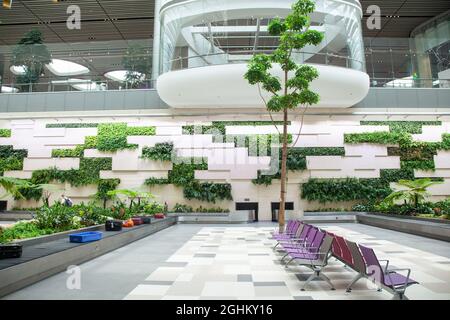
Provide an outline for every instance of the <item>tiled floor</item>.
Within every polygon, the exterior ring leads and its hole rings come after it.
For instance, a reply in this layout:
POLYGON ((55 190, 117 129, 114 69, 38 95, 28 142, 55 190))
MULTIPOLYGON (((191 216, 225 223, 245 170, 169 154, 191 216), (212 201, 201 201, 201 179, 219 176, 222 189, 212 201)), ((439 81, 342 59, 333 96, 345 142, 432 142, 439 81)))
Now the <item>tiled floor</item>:
MULTIPOLYGON (((324 271, 334 284, 336 290, 332 292, 323 280, 313 281, 306 291, 300 291, 300 286, 312 272, 307 268, 293 265, 287 269, 279 263, 280 253, 272 250, 274 243, 270 238, 271 227, 204 227, 179 249, 167 259, 165 265, 158 268, 149 274, 147 278, 127 295, 124 299, 176 299, 185 300, 208 299, 346 299, 389 299, 393 296, 385 291, 379 293, 367 280, 362 280, 355 285, 351 293, 346 293, 345 289, 356 273, 332 258, 324 271)), ((330 231, 341 235, 353 241, 373 247, 380 259, 389 259, 392 267, 412 268, 412 277, 421 284, 408 288, 407 295, 410 299, 450 299, 450 259, 400 243, 375 237, 355 230, 349 225, 336 224, 322 227, 330 231)))
MULTIPOLYGON (((344 289, 353 277, 355 272, 343 268, 342 264, 332 259, 325 272, 332 280, 337 290, 331 292, 323 281, 314 281, 308 291, 302 292, 298 289, 310 273, 307 268, 293 267, 288 270, 276 263, 278 256, 271 249, 272 241, 268 239, 269 232, 276 226, 270 222, 244 225, 208 225, 186 224, 176 225, 80 265, 81 273, 81 289, 68 289, 66 285, 69 274, 62 272, 7 296, 2 299, 217 299, 391 299, 391 294, 368 289, 365 281, 359 282, 351 294, 344 293, 344 289)), ((380 258, 389 258, 393 266, 400 267, 404 266, 412 268, 412 277, 421 283, 408 289, 407 296, 412 299, 450 299, 450 243, 354 223, 339 223, 320 226, 361 243, 371 244, 380 258)))

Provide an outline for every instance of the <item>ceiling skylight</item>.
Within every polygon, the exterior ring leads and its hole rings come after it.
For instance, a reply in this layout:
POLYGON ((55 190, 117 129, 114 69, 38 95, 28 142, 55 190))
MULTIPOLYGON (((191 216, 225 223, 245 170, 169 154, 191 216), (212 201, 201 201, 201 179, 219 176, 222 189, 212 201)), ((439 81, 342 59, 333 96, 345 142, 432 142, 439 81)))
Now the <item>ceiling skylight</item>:
POLYGON ((68 82, 72 87, 78 90, 83 91, 95 91, 106 90, 105 85, 103 84, 98 84, 90 80, 82 79, 69 79, 68 82))
POLYGON ((47 69, 57 76, 71 76, 84 74, 89 73, 90 70, 86 67, 82 65, 73 62, 57 59, 53 59, 51 63, 46 65, 47 69))
POLYGON ((21 75, 25 74, 25 66, 11 66, 10 69, 11 72, 16 75, 21 75))
MULTIPOLYGON (((126 75, 128 71, 126 70, 117 70, 115 71, 111 71, 104 74, 105 77, 114 81, 121 82, 125 82, 126 80, 126 75)), ((145 76, 144 74, 137 72, 133 72, 133 74, 137 77, 135 78, 139 77, 142 80, 144 80, 145 76)))
POLYGON ((1 86, 1 92, 4 93, 15 93, 19 91, 17 88, 6 86, 1 86))

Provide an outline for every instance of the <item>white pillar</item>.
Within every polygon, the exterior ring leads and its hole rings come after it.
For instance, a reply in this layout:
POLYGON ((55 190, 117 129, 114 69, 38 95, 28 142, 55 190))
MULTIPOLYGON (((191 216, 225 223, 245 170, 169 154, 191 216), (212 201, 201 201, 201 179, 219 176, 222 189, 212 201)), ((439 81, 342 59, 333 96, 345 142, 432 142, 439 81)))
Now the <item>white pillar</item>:
POLYGON ((161 35, 160 34, 160 16, 161 0, 155 0, 154 24, 153 41, 153 49, 152 72, 152 80, 156 80, 159 74, 160 44, 161 35))

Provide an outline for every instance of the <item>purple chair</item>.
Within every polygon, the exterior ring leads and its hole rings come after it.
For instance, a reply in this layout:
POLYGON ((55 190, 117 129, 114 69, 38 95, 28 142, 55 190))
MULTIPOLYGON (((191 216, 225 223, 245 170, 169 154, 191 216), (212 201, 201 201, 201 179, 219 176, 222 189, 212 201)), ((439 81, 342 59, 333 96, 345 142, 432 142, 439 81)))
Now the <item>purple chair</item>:
POLYGON ((296 238, 300 235, 304 227, 304 223, 298 222, 290 231, 289 233, 283 234, 278 234, 273 236, 272 239, 275 239, 278 243, 273 247, 274 251, 276 247, 282 243, 285 242, 291 241, 296 238))
POLYGON ((277 231, 272 232, 272 235, 277 235, 284 234, 288 233, 292 231, 292 229, 298 221, 299 220, 289 220, 286 226, 286 228, 285 232, 279 233, 281 232, 277 231))
POLYGON ((375 254, 374 250, 361 245, 359 245, 360 250, 364 259, 366 267, 365 274, 366 276, 379 285, 394 294, 393 299, 403 300, 408 298, 405 295, 406 288, 413 284, 417 284, 419 283, 410 278, 411 269, 405 268, 388 269, 389 265, 389 260, 379 260, 375 254), (380 261, 386 262, 385 268, 383 269, 380 264, 380 261), (396 271, 406 271, 406 277, 396 271))
POLYGON ((308 254, 317 252, 326 234, 320 231, 317 231, 313 239, 306 242, 304 246, 298 245, 298 246, 286 248, 287 255, 291 256, 291 260, 287 262, 285 267, 287 267, 291 261, 295 260, 292 256, 292 254, 294 255, 298 253, 308 253, 308 254))
POLYGON ((287 228, 284 233, 277 233, 272 235, 273 238, 276 239, 283 239, 292 237, 297 231, 297 230, 301 223, 299 222, 301 221, 294 221, 289 227, 289 229, 287 228))
POLYGON ((329 278, 322 272, 323 268, 327 266, 328 263, 329 253, 331 250, 333 239, 333 237, 319 230, 314 239, 313 244, 309 247, 299 247, 297 251, 289 253, 291 260, 286 264, 286 268, 289 263, 295 260, 297 266, 305 266, 311 269, 314 272, 310 276, 301 287, 301 291, 305 291, 306 286, 313 280, 316 278, 319 278, 327 282, 330 286, 332 290, 336 290, 335 289, 329 278))
POLYGON ((310 227, 307 231, 303 239, 299 238, 300 239, 292 239, 291 241, 287 241, 283 243, 281 243, 282 247, 282 249, 281 250, 287 252, 282 258, 281 259, 282 262, 288 255, 290 253, 286 251, 290 249, 295 249, 301 247, 307 247, 311 246, 318 231, 318 228, 314 227, 315 226, 310 226, 310 227))
POLYGON ((295 234, 289 236, 279 237, 274 237, 275 240, 277 240, 277 244, 272 248, 275 249, 278 245, 282 244, 291 243, 295 241, 298 241, 306 231, 309 230, 310 226, 305 224, 302 222, 301 222, 296 230, 295 234))

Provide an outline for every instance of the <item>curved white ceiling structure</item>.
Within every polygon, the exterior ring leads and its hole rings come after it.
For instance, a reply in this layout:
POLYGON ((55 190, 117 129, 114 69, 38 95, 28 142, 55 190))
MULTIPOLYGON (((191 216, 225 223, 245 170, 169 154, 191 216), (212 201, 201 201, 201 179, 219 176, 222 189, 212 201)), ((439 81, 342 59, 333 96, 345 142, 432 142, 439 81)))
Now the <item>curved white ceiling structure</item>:
MULTIPOLYGON (((244 78, 247 67, 246 62, 257 52, 260 44, 263 52, 272 52, 279 42, 266 32, 269 21, 275 17, 284 17, 290 13, 294 0, 255 0, 251 1, 233 0, 163 0, 160 10, 161 30, 161 46, 158 51, 160 56, 160 75, 157 81, 157 89, 160 96, 169 106, 177 108, 237 108, 241 107, 256 108, 264 108, 257 86, 250 86, 244 78), (263 37, 266 43, 261 45, 263 37)), ((311 86, 321 97, 320 103, 313 107, 334 108, 345 108, 350 107, 362 100, 367 95, 369 88, 369 78, 365 71, 365 60, 361 26, 362 10, 358 0, 315 0, 316 9, 311 15, 311 28, 324 33, 324 40, 319 46, 307 46, 300 52, 293 53, 293 59, 299 64, 312 64, 318 69, 320 76, 311 86)), ((282 76, 281 69, 274 68, 275 75, 282 76)))
MULTIPOLYGON (((231 64, 194 68, 169 72, 160 76, 157 81, 157 89, 162 100, 172 107, 177 108, 265 108, 257 86, 250 86, 243 76, 247 70, 247 64, 241 64, 231 64)), ((320 95, 320 102, 312 107, 331 108, 344 108, 352 106, 361 101, 368 93, 370 80, 368 74, 355 70, 345 68, 323 65, 313 65, 319 72, 319 78, 311 83, 311 89, 320 95)), ((274 74, 282 78, 283 72, 278 66, 273 68, 274 74)), ((262 90, 263 97, 267 100, 271 95, 262 90)))
MULTIPOLYGON (((231 0, 167 0, 162 2, 162 6, 160 10, 161 22, 161 45, 160 49, 161 65, 161 73, 170 71, 173 66, 173 61, 179 58, 189 58, 184 60, 188 65, 201 66, 229 63, 233 55, 228 53, 226 48, 214 37, 219 34, 222 39, 233 38, 238 34, 247 34, 248 41, 244 41, 247 47, 252 47, 252 41, 257 37, 263 37, 262 33, 267 32, 267 25, 258 25, 246 26, 243 20, 270 19, 278 16, 283 17, 290 13, 293 0, 263 0, 253 1, 231 0), (196 55, 198 58, 188 59, 196 55), (189 49, 183 52, 181 48, 189 49)), ((362 11, 359 1, 355 0, 315 0, 316 10, 311 16, 312 24, 311 28, 324 32, 325 38, 320 46, 304 48, 304 52, 309 53, 301 55, 302 60, 311 63, 317 63, 314 61, 307 61, 326 48, 326 52, 337 53, 343 50, 349 57, 349 67, 360 70, 365 68, 361 25, 362 11)), ((251 50, 246 55, 252 56, 251 50)), ((258 47, 255 43, 254 48, 258 47)))
POLYGON ((58 76, 72 76, 86 74, 90 72, 90 70, 86 67, 77 63, 76 63, 69 61, 57 59, 52 59, 52 62, 46 65, 47 69, 55 75, 58 76))

